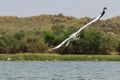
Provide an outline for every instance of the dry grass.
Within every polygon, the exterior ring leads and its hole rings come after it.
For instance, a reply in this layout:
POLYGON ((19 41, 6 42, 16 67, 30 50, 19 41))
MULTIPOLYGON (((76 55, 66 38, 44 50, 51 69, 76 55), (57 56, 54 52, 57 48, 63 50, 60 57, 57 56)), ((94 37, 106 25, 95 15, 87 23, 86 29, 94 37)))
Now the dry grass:
POLYGON ((14 61, 120 61, 120 56, 118 55, 64 55, 54 54, 56 53, 52 54, 45 54, 33 53, 35 54, 27 53, 23 53, 25 54, 21 53, 19 54, 0 54, 0 60, 5 61, 9 60, 14 61))

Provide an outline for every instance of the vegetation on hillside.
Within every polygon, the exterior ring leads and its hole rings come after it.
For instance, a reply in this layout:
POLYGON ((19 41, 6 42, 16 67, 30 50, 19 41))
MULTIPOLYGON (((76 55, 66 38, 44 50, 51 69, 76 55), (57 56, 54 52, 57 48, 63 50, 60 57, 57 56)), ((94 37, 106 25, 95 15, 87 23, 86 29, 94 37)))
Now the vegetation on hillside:
MULTIPOLYGON (((70 34, 74 32, 87 23, 93 19, 87 17, 78 19, 78 18, 73 17, 69 16, 65 16, 61 13, 57 15, 44 15, 28 17, 21 17, 5 16, 1 16, 0 19, 0 53, 12 53, 10 54, 17 53, 28 53, 26 52, 33 53, 42 53, 49 52, 48 49, 53 47, 57 45, 70 35, 70 34)), ((120 16, 118 16, 110 19, 104 20, 100 20, 95 23, 94 23, 87 28, 83 30, 80 34, 81 38, 80 39, 76 41, 72 41, 69 46, 65 48, 64 46, 57 50, 53 51, 61 54, 119 54, 120 50, 120 16)))

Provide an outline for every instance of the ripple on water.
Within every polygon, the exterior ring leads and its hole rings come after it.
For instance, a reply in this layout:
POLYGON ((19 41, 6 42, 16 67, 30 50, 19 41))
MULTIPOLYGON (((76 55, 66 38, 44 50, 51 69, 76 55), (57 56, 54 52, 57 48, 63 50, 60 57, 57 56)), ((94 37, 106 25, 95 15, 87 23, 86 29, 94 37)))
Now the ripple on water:
POLYGON ((0 61, 0 80, 119 80, 120 68, 120 62, 100 62, 82 61, 70 61, 66 62, 62 61, 51 62, 41 61, 35 61, 19 62, 9 61, 11 62, 6 62, 0 61))

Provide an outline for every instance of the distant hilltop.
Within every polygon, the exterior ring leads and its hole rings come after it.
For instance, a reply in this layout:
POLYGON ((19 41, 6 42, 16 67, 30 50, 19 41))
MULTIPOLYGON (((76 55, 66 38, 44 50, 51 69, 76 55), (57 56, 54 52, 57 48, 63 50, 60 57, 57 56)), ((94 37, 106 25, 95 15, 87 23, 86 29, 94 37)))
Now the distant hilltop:
MULTIPOLYGON (((92 18, 86 17, 78 19, 78 18, 70 16, 66 16, 61 13, 57 15, 49 15, 45 14, 37 16, 25 17, 8 16, 0 16, 0 34, 4 34, 17 32, 22 31, 30 31, 34 30, 45 31, 51 31, 52 27, 57 24, 64 26, 66 29, 72 27, 79 28, 83 26, 85 24, 91 20, 92 20, 92 18)), ((110 31, 116 34, 119 34, 120 32, 120 16, 118 16, 105 20, 101 20, 96 23, 92 24, 95 26, 93 27, 99 27, 99 28, 109 32, 110 31)))

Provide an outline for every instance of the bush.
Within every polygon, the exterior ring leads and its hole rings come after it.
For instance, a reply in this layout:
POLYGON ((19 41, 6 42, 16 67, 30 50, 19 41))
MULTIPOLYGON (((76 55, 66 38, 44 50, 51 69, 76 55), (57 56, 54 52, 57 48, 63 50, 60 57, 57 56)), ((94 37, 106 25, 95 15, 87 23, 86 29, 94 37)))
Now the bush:
POLYGON ((22 40, 22 44, 23 42, 21 50, 24 52, 37 53, 42 53, 46 51, 47 49, 48 51, 48 47, 44 42, 43 36, 39 35, 35 35, 34 33, 29 33, 31 34, 26 34, 24 38, 22 40))
POLYGON ((1 37, 0 40, 0 42, 1 46, 0 44, 2 51, 0 52, 9 53, 14 53, 19 52, 22 45, 21 46, 21 41, 16 39, 16 38, 13 37, 8 35, 5 35, 1 37))
POLYGON ((14 37, 19 40, 20 40, 25 36, 25 32, 18 32, 14 34, 14 37))

